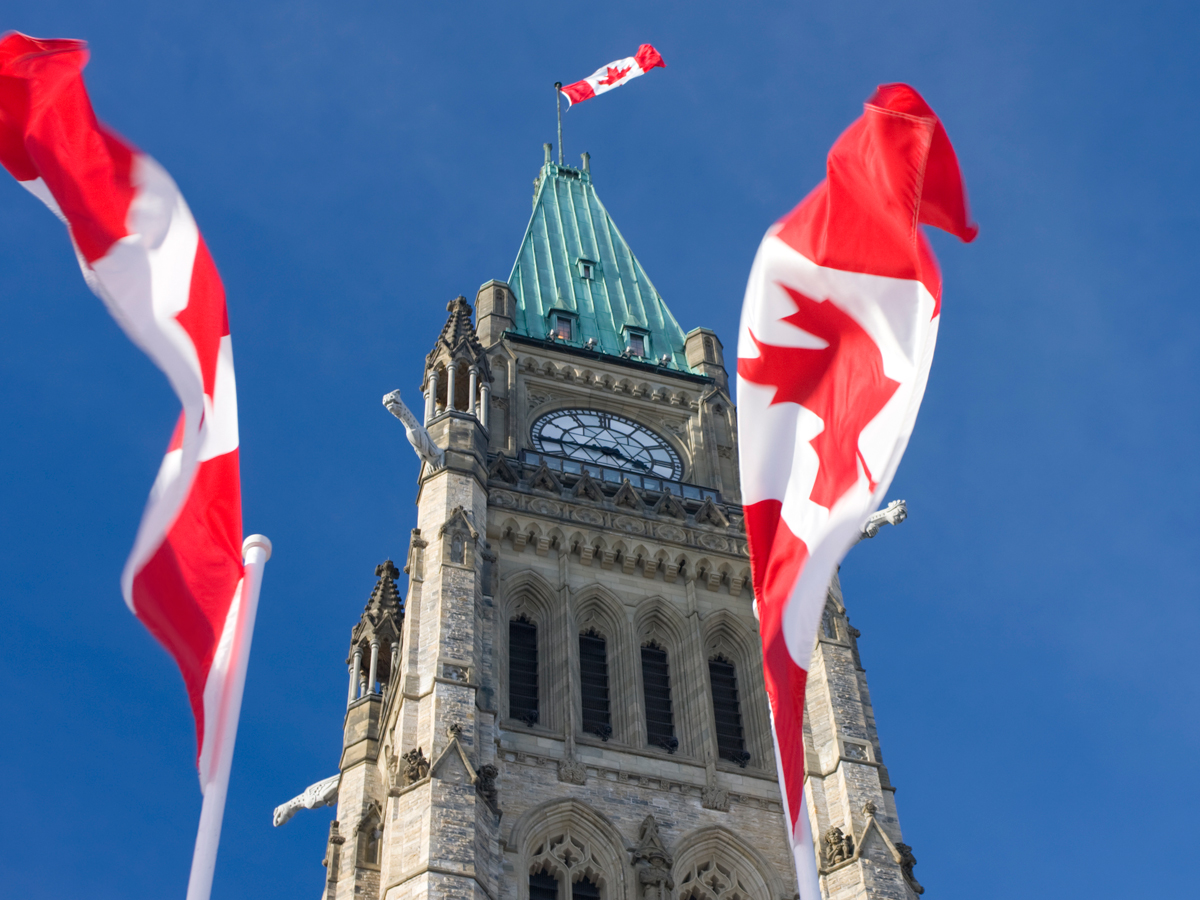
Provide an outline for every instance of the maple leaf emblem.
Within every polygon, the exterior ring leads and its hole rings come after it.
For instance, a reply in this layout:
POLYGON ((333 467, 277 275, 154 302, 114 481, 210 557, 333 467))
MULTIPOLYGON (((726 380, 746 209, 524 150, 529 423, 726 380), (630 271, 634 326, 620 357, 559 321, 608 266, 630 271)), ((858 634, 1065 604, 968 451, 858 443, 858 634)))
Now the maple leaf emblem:
POLYGON ((856 462, 861 462, 873 491, 876 484, 858 446, 861 432, 878 414, 900 386, 884 374, 882 356, 875 342, 850 315, 832 303, 818 301, 782 284, 798 309, 782 320, 826 341, 829 345, 821 349, 776 346, 762 342, 751 332, 759 357, 738 359, 738 374, 749 381, 776 388, 771 403, 795 402, 821 418, 825 428, 810 442, 819 459, 819 470, 809 499, 828 509, 854 485, 858 478, 856 462))
POLYGON ((630 70, 631 72, 631 65, 624 68, 609 66, 606 69, 606 73, 605 77, 598 80, 598 84, 607 85, 614 85, 621 81, 630 70))

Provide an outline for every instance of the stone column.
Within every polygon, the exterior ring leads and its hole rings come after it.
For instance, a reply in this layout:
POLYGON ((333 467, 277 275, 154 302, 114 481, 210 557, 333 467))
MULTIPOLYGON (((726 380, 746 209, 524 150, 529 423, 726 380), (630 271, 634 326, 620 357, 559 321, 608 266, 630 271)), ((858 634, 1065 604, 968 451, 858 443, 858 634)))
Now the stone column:
POLYGON ((472 365, 469 369, 468 409, 477 419, 479 416, 477 398, 478 376, 478 370, 476 366, 472 365))
POLYGON ((483 428, 486 429, 489 427, 490 400, 490 386, 486 381, 481 385, 480 392, 480 404, 478 418, 483 428))
POLYGON ((453 362, 447 364, 447 398, 446 409, 447 411, 455 409, 456 379, 457 364, 453 362))
POLYGON ((426 382, 425 415, 425 425, 436 415, 436 404, 438 381, 437 369, 432 369, 429 373, 426 382))
POLYGON ((376 637, 371 640, 370 650, 369 676, 367 684, 367 693, 376 693, 375 685, 377 677, 380 642, 379 638, 376 637))
POLYGON ((354 702, 358 695, 358 686, 360 678, 360 674, 362 658, 362 652, 361 648, 355 648, 350 674, 350 685, 349 690, 348 705, 354 702))

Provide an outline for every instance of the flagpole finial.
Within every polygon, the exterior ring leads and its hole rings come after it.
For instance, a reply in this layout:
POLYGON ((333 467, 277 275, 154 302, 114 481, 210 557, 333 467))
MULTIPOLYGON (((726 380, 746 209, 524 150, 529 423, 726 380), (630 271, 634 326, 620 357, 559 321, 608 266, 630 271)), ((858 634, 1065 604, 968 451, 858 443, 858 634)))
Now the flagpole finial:
POLYGON ((272 553, 272 543, 265 535, 259 534, 254 534, 247 537, 244 541, 242 550, 243 554, 243 559, 247 557, 251 549, 256 547, 261 548, 264 552, 263 562, 269 561, 272 553))
POLYGON ((553 145, 550 143, 543 143, 544 153, 544 164, 549 165, 552 161, 552 149, 553 145))

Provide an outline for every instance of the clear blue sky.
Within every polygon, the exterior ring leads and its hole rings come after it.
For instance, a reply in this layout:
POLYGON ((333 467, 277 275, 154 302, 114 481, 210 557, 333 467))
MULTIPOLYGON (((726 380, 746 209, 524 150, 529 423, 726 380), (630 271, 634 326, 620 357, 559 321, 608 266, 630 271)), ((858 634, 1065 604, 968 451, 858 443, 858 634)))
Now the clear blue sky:
MULTIPOLYGON (((821 178, 826 150, 879 82, 910 81, 943 117, 962 162, 981 236, 973 246, 935 238, 947 284, 940 343, 921 417, 892 493, 910 501, 910 521, 853 551, 842 568, 906 837, 933 898, 1184 897, 1196 888, 1186 848, 1198 843, 1198 451, 1199 319, 1197 295, 1197 5, 1058 2, 473 4, 8 0, 0 28, 91 42, 90 88, 99 115, 166 166, 187 196, 227 285, 239 383, 245 524, 275 541, 263 591, 214 898, 316 896, 330 811, 303 812, 283 829, 271 828, 271 808, 337 768, 349 637, 383 558, 403 559, 414 518, 415 459, 379 397, 397 386, 413 396, 449 299, 509 273, 526 221, 543 142, 554 140, 553 81, 571 81, 652 41, 669 66, 565 115, 567 157, 590 151, 597 190, 682 325, 714 327, 731 348, 746 274, 761 233, 821 178)), ((175 666, 122 605, 118 577, 179 405, 165 382, 85 289, 60 223, 12 181, 0 179, 0 607, 0 769, 7 787, 0 827, 0 883, 12 898, 182 898, 199 808, 192 720, 175 666)))

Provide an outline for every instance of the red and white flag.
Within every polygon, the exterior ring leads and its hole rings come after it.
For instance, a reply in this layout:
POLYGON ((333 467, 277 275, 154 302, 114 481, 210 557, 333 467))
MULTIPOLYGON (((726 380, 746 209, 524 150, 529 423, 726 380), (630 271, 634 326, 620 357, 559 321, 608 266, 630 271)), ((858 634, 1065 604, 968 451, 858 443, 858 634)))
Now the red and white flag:
MULTIPOLYGON (((249 553, 244 572, 239 469, 237 404, 233 361, 223 285, 186 202, 168 174, 156 163, 96 120, 81 73, 89 56, 83 41, 35 39, 11 32, 0 40, 0 164, 66 223, 84 278, 128 335, 166 373, 183 407, 153 486, 121 583, 129 608, 173 656, 182 673, 196 723, 200 782, 206 796, 198 858, 204 842, 204 815, 219 830, 261 572, 269 544, 249 553)), ((207 896, 207 885, 196 885, 195 865, 189 897, 207 896)))
POLYGON ((634 56, 613 62, 580 81, 562 87, 560 92, 567 97, 568 107, 618 87, 656 67, 666 67, 665 63, 658 51, 650 44, 642 44, 634 56))
POLYGON ((941 122, 917 92, 905 84, 882 85, 865 105, 865 113, 836 142, 828 155, 827 178, 790 213, 769 230, 758 250, 746 290, 738 344, 739 445, 743 501, 781 780, 803 900, 820 900, 812 834, 805 799, 805 769, 802 727, 807 671, 831 576, 888 489, 912 431, 930 370, 939 321, 942 278, 920 223, 937 226, 968 242, 976 237, 956 156, 941 122))

